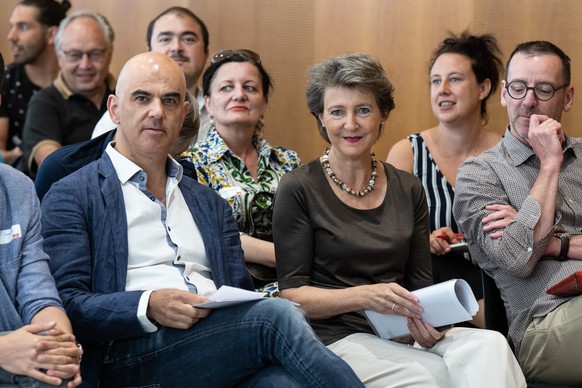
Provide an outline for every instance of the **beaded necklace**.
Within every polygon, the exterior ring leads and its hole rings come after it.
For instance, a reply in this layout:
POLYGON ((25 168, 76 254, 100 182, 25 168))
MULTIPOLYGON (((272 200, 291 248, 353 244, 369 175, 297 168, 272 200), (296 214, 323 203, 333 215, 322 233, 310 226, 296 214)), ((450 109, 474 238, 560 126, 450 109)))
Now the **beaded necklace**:
POLYGON ((330 148, 327 147, 322 156, 321 163, 322 167, 327 174, 332 180, 336 184, 343 190, 356 197, 362 197, 374 190, 375 185, 378 174, 377 173, 377 162, 375 158, 375 154, 371 152, 371 166, 372 170, 370 178, 369 183, 364 190, 357 191, 349 187, 341 180, 340 180, 332 170, 330 166, 329 159, 330 148))

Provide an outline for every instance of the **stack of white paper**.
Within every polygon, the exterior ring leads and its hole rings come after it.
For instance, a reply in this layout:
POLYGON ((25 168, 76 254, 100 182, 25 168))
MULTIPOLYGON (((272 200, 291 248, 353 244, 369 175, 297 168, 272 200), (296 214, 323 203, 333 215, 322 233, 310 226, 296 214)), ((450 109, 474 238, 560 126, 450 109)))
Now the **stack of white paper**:
POLYGON ((233 287, 223 285, 211 296, 207 302, 194 305, 194 307, 215 309, 261 299, 264 299, 264 293, 255 292, 233 287))
MULTIPOLYGON (((475 297, 469 285, 465 280, 459 279, 453 279, 448 281, 433 285, 412 292, 419 298, 419 303, 424 311, 421 315, 421 319, 434 327, 438 327, 457 323, 470 320, 477 312, 479 308, 475 297)), ((404 336, 409 334, 406 317, 400 315, 390 314, 383 314, 370 310, 365 310, 365 314, 372 327, 378 336, 382 338, 387 339, 404 336)))

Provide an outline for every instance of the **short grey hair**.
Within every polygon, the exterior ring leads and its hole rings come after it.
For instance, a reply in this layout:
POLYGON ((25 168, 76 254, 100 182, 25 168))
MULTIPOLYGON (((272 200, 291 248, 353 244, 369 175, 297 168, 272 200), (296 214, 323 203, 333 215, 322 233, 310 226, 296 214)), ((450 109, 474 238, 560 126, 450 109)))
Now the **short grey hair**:
POLYGON ((194 141, 197 137, 199 131, 200 121, 200 117, 197 100, 190 92, 186 92, 185 100, 189 102, 189 107, 178 137, 170 149, 169 153, 175 158, 179 158, 181 154, 193 146, 194 141))
POLYGON ((63 19, 59 25, 58 31, 55 38, 55 46, 57 53, 62 51, 62 43, 64 31, 69 24, 74 20, 80 18, 90 18, 94 20, 101 26, 103 33, 105 39, 107 44, 107 49, 111 49, 113 47, 113 43, 115 35, 113 30, 110 24, 106 18, 102 15, 98 13, 89 11, 78 11, 63 19))
POLYGON ((371 92, 374 96, 380 110, 385 118, 395 108, 394 95, 394 88, 380 63, 375 57, 365 54, 356 53, 333 57, 310 67, 308 71, 308 83, 306 89, 306 93, 308 109, 315 117, 321 136, 329 143, 329 137, 318 116, 324 111, 324 94, 327 89, 335 87, 355 88, 371 92))

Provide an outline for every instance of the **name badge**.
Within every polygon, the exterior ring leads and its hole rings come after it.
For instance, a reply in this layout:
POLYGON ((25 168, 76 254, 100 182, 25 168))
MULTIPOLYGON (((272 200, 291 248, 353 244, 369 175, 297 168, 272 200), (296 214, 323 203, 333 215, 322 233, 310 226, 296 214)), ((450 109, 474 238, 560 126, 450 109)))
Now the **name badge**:
POLYGON ((17 225, 13 225, 10 229, 7 229, 0 231, 0 244, 6 244, 10 243, 13 239, 20 238, 22 237, 20 224, 15 224, 17 225))
POLYGON ((244 192, 241 187, 237 186, 232 186, 234 187, 224 187, 219 190, 219 193, 222 198, 227 199, 238 195, 242 195, 245 193, 244 192))

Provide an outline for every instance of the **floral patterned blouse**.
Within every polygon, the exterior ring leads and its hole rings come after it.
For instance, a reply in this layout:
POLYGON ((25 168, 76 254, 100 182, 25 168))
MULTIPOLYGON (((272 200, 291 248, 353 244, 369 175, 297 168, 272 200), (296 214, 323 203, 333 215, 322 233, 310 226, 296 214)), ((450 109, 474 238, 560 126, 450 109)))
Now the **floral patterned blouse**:
POLYGON ((260 237, 269 238, 272 232, 273 197, 282 176, 287 172, 302 165, 296 152, 280 147, 273 147, 256 131, 252 141, 258 151, 258 178, 256 182, 243 162, 239 157, 232 153, 213 126, 209 131, 206 140, 187 151, 187 155, 191 157, 196 171, 199 182, 210 187, 219 193, 230 205, 238 225, 239 231, 260 237))

